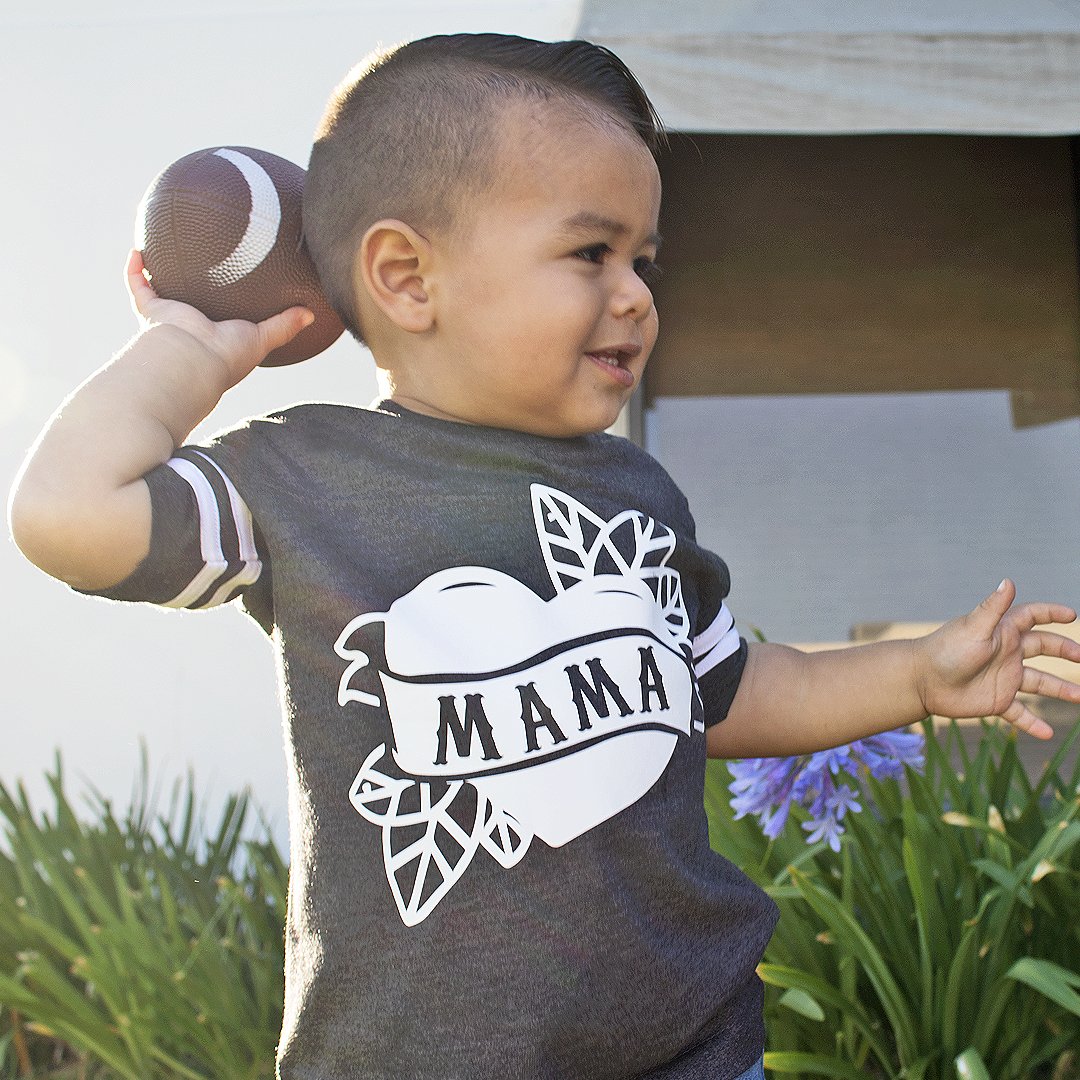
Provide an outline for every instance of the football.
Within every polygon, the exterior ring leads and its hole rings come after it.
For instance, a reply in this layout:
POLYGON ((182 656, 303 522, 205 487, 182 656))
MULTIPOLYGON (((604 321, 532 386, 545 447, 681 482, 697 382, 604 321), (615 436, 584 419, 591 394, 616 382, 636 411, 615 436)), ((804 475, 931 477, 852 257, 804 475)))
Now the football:
POLYGON ((292 162, 260 149, 225 145, 192 152, 169 165, 152 181, 136 212, 135 246, 141 250, 150 282, 159 296, 188 303, 213 320, 241 319, 259 321, 297 304, 311 309, 316 319, 289 343, 267 355, 262 366, 279 366, 300 362, 326 349, 343 333, 343 325, 326 300, 302 237, 302 198, 305 170, 292 162))

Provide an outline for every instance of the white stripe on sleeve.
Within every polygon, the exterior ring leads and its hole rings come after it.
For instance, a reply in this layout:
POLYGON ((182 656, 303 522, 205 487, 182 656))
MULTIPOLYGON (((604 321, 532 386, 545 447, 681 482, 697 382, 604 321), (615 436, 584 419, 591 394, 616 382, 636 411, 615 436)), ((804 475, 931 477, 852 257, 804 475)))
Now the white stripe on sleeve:
POLYGON ((694 668, 699 679, 738 650, 740 646, 740 638, 735 626, 733 617, 723 602, 711 625, 693 640, 694 668))
POLYGON ((200 546, 203 565, 187 586, 164 606, 176 608, 189 608, 217 583, 218 588, 204 607, 220 604, 237 588, 253 583, 260 576, 262 567, 255 545, 251 515, 245 503, 230 481, 210 459, 200 454, 222 476, 227 490, 243 566, 221 582, 221 577, 229 568, 221 543, 222 519, 216 496, 208 479, 195 464, 183 458, 170 459, 166 464, 192 488, 198 508, 200 528, 200 546))
POLYGON ((212 458, 205 454, 197 451, 199 457, 206 461, 219 475, 224 483, 228 494, 238 535, 240 556, 246 563, 257 562, 262 569, 255 543, 252 517, 248 507, 231 481, 212 458))

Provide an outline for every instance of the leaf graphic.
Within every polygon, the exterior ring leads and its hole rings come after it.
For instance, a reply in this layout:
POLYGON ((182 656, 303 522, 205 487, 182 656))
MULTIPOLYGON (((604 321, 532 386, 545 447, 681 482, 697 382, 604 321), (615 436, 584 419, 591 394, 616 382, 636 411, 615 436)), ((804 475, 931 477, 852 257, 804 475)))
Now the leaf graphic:
POLYGON ((485 797, 481 796, 478 803, 477 812, 479 816, 482 811, 489 811, 480 841, 482 845, 504 868, 509 869, 519 862, 529 847, 533 834, 525 829, 515 818, 504 810, 495 806, 485 797))
POLYGON ((690 633, 690 621, 683 602, 681 586, 681 578, 678 572, 664 567, 649 583, 654 590, 664 615, 665 621, 674 637, 681 641, 689 641, 690 633))
POLYGON ((403 923, 412 927, 425 919, 464 873, 481 844, 505 869, 514 866, 524 856, 532 837, 512 816, 495 806, 465 781, 457 780, 438 784, 444 790, 435 798, 435 783, 390 777, 376 769, 386 750, 382 743, 369 754, 351 787, 350 802, 368 822, 381 826, 384 863, 389 884, 403 923), (463 825, 451 812, 452 806, 469 824, 463 825))
POLYGON ((408 926, 416 925, 429 915, 467 869, 480 843, 483 832, 482 813, 475 813, 471 829, 468 833, 448 811, 466 786, 465 781, 450 781, 439 798, 432 800, 432 783, 418 782, 419 810, 401 816, 383 826, 383 851, 388 880, 403 922, 408 926), (399 848, 394 847, 402 831, 412 825, 421 825, 423 834, 399 848), (448 856, 443 848, 458 849, 457 856, 448 856))
POLYGON ((625 511, 608 522, 601 540, 607 551, 632 552, 631 558, 626 570, 646 577, 666 564, 675 549, 675 536, 671 530, 638 511, 625 511))
POLYGON ((672 530, 636 510, 625 510, 607 522, 572 497, 556 489, 534 484, 531 489, 534 521, 549 576, 557 593, 562 593, 577 582, 603 574, 639 577, 648 583, 664 612, 665 620, 673 637, 682 643, 688 640, 690 624, 683 602, 679 574, 666 565, 675 549, 676 539, 672 530))
POLYGON ((385 744, 380 744, 368 756, 354 780, 350 794, 350 801, 354 807, 365 819, 374 824, 381 825, 396 818, 402 795, 409 788, 415 785, 417 781, 390 777, 378 771, 374 766, 385 754, 385 744))
POLYGON ((558 594, 577 581, 594 576, 592 552, 597 538, 607 523, 574 499, 555 489, 536 484, 531 487, 534 521, 549 576, 558 594))
POLYGON ((550 578, 557 592, 561 593, 577 581, 607 573, 647 577, 655 575, 667 562, 675 548, 675 536, 671 530, 638 511, 625 510, 607 522, 572 497, 555 489, 536 484, 531 489, 535 525, 550 578), (608 564, 597 568, 602 559, 608 564))

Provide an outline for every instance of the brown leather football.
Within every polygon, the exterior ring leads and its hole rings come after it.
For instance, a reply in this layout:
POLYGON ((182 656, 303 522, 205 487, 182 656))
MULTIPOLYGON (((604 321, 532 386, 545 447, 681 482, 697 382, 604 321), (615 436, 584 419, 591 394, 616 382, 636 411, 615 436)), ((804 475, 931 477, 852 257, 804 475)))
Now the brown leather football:
POLYGON ((277 366, 299 362, 325 350, 345 328, 324 297, 315 267, 302 241, 302 196, 305 170, 282 157, 254 148, 229 146, 204 149, 176 160, 154 179, 139 205, 135 239, 154 289, 163 298, 179 300, 196 307, 212 320, 241 319, 257 321, 299 304, 313 311, 316 319, 285 346, 270 353, 262 365, 277 366))

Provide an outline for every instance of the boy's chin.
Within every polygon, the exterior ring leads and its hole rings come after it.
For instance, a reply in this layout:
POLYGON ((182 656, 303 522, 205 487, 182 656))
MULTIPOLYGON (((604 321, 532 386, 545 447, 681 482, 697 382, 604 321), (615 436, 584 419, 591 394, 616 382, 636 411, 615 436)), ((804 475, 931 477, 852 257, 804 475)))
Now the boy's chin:
POLYGON ((618 428, 625 402, 615 401, 589 409, 557 411, 523 408, 509 408, 498 405, 486 408, 478 404, 462 407, 431 400, 425 396, 391 393, 390 398, 410 410, 440 419, 466 425, 488 427, 553 438, 572 438, 601 433, 616 428, 615 433, 621 434, 618 428))
POLYGON ((505 425, 535 434, 561 438, 572 438, 612 431, 616 434, 624 434, 620 422, 630 394, 613 396, 608 400, 595 400, 580 403, 580 407, 560 410, 538 410, 520 413, 517 417, 517 422, 505 425))
POLYGON ((537 435, 555 438, 576 438, 605 432, 617 427, 622 411, 622 409, 593 417, 568 418, 520 417, 519 421, 502 425, 511 429, 537 435))

